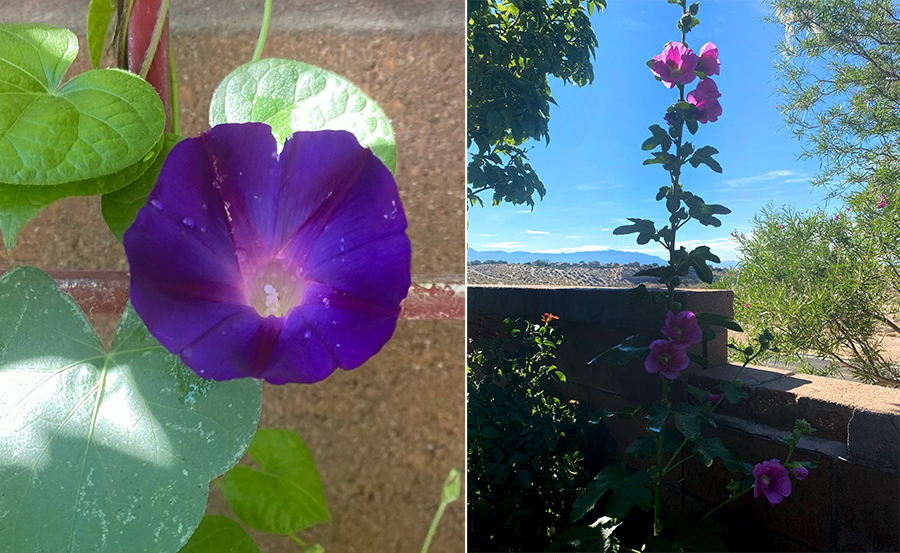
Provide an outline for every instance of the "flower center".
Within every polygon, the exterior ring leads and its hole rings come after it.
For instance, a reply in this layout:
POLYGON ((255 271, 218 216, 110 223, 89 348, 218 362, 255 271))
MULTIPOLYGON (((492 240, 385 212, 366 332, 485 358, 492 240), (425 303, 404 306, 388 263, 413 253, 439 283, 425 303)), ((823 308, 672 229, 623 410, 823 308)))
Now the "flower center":
POLYGON ((662 353, 660 356, 660 360, 661 364, 665 365, 669 365, 672 361, 672 357, 670 353, 666 352, 667 353, 662 353))
POLYGON ((770 481, 770 477, 767 475, 762 475, 759 479, 762 484, 767 485, 769 485, 770 481))
POLYGON ((679 77, 682 75, 683 71, 681 67, 677 61, 673 60, 667 60, 666 64, 669 68, 672 77, 679 77))
POLYGON ((289 310, 299 304, 302 294, 302 281, 292 269, 277 261, 273 261, 259 269, 245 275, 245 292, 248 303, 263 317, 274 316, 280 317, 286 315, 289 310))
POLYGON ((679 326, 674 326, 672 330, 672 334, 673 334, 675 340, 680 340, 683 336, 683 332, 681 327, 679 326))

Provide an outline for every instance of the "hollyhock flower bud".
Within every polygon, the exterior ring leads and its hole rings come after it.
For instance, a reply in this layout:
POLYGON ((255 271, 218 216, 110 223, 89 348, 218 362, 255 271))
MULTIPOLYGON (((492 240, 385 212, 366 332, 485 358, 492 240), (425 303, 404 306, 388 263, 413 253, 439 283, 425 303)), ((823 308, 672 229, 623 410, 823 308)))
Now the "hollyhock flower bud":
POLYGON ((671 342, 667 340, 656 340, 650 344, 650 353, 645 362, 645 367, 648 373, 659 373, 669 379, 673 379, 677 378, 679 372, 685 369, 689 364, 689 359, 685 350, 676 346, 671 342))
POLYGON ((755 478, 754 489, 754 498, 759 498, 761 494, 764 494, 771 505, 775 505, 779 503, 791 493, 791 482, 789 476, 789 471, 776 458, 756 465, 753 470, 753 474, 755 478))
POLYGON ((661 54, 653 57, 648 64, 653 74, 660 78, 663 83, 667 88, 671 88, 677 84, 687 84, 693 81, 696 77, 694 72, 698 61, 698 56, 689 48, 678 42, 670 42, 664 48, 661 54))
POLYGON ((672 342, 673 346, 683 349, 687 348, 702 341, 702 332, 696 317, 694 313, 689 311, 682 311, 676 314, 671 311, 667 313, 665 325, 660 331, 672 342))
POLYGON ((720 64, 718 58, 718 49, 713 43, 708 42, 701 48, 696 70, 702 72, 707 76, 720 74, 720 64))
POLYGON ((715 122, 722 113, 722 108, 718 100, 721 96, 716 84, 712 79, 708 78, 700 81, 694 91, 692 91, 686 96, 686 100, 697 107, 698 111, 697 121, 700 123, 715 122))
POLYGON ((798 481, 805 480, 809 474, 809 472, 807 468, 801 466, 790 470, 798 481))
POLYGON ((725 394, 719 393, 721 394, 709 394, 707 397, 707 401, 708 401, 714 404, 718 402, 723 396, 725 394))

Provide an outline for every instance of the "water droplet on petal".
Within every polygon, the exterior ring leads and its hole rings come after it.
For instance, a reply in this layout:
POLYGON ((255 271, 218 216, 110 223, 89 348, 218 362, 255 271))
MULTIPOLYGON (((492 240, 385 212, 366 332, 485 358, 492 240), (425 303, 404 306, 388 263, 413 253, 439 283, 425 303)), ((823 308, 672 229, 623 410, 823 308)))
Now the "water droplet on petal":
POLYGON ((311 332, 312 331, 308 330, 304 333, 304 339, 310 339, 311 337, 311 332))
POLYGON ((204 204, 203 202, 202 207, 204 210, 208 209, 208 206, 205 202, 204 204))
POLYGON ((159 210, 163 210, 164 204, 160 201, 155 199, 151 199, 149 203, 154 207, 159 210))
POLYGON ((247 252, 242 248, 237 248, 235 253, 237 258, 239 262, 243 262, 246 261, 247 256, 247 252))
POLYGON ((330 302, 329 298, 323 296, 322 303, 326 308, 330 307, 330 302))
POLYGON ((195 225, 194 219, 190 217, 186 217, 182 219, 182 223, 188 228, 192 229, 195 225))

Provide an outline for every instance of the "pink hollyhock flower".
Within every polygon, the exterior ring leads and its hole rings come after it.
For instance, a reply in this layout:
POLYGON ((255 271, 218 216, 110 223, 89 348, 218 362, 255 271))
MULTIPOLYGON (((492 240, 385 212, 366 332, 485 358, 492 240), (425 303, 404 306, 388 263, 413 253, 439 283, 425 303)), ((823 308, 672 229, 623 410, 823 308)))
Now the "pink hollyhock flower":
POLYGON ((883 208, 887 206, 886 198, 886 194, 881 194, 881 198, 880 202, 877 205, 878 208, 883 208))
POLYGON ((754 498, 759 498, 760 494, 764 494, 771 505, 775 505, 779 503, 791 493, 791 482, 789 476, 789 471, 776 459, 757 464, 752 471, 755 478, 754 489, 754 498))
POLYGON ((835 221, 838 221, 840 217, 840 213, 839 213, 835 215, 834 218, 835 221))
POLYGON ((650 353, 645 362, 645 367, 648 373, 659 373, 669 379, 673 379, 677 378, 679 372, 685 369, 689 364, 689 359, 685 350, 666 340, 656 340, 650 344, 650 353))
POLYGON ((721 96, 716 84, 712 79, 708 78, 700 81, 695 89, 687 95, 686 100, 697 107, 698 111, 697 122, 702 123, 713 122, 717 121, 718 116, 722 116, 722 108, 718 100, 721 96))
POLYGON ((719 393, 721 394, 709 394, 707 397, 707 401, 708 401, 714 404, 718 402, 723 396, 725 394, 719 393))
POLYGON ((694 313, 689 311, 682 311, 676 314, 671 311, 667 313, 665 325, 661 331, 671 342, 674 347, 685 349, 702 341, 702 332, 696 317, 694 313))
POLYGON ((748 303, 746 303, 742 306, 745 308, 749 308, 750 306, 750 304, 748 303))
POLYGON ((720 74, 720 64, 718 58, 718 50, 714 43, 708 42, 701 48, 696 70, 702 72, 707 76, 720 74))
POLYGON ((809 472, 807 468, 801 466, 790 470, 798 481, 805 480, 809 474, 809 472))
POLYGON ((784 224, 779 224, 779 229, 783 230, 785 228, 784 224))
POLYGON ((670 42, 664 47, 663 52, 650 60, 649 66, 654 75, 660 78, 663 83, 667 88, 671 88, 677 84, 688 84, 695 79, 695 71, 698 61, 698 56, 689 48, 678 42, 670 42))
POLYGON ((153 336, 200 376, 217 381, 254 376, 274 384, 317 382, 339 369, 356 369, 381 349, 393 333, 410 284, 410 242, 406 234, 407 222, 393 176, 384 164, 347 131, 298 132, 289 138, 279 154, 270 126, 257 123, 219 125, 196 137, 183 140, 169 153, 156 184, 123 241, 130 268, 132 304, 153 336))

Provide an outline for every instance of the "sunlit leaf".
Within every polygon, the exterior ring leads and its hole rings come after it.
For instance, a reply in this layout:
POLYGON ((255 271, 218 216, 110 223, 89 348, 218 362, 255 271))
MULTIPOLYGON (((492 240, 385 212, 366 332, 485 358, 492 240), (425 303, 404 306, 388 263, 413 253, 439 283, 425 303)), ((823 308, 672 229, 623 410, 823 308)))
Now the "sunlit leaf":
POLYGON ((53 279, 37 269, 25 267, 6 272, 0 279, 0 496, 0 552, 79 551, 98 553, 178 551, 200 522, 206 504, 209 481, 235 464, 249 443, 259 417, 261 398, 260 384, 250 379, 216 383, 199 378, 155 341, 132 308, 126 309, 108 352, 73 299, 59 291, 53 279))

